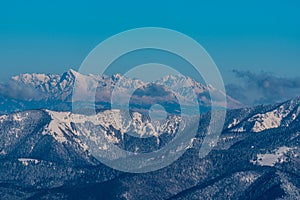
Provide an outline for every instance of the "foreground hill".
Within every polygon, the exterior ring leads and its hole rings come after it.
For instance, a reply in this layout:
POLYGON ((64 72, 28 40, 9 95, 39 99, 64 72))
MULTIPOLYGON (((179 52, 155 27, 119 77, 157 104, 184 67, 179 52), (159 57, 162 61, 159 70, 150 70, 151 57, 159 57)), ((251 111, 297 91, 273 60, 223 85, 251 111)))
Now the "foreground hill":
MULTIPOLYGON (((82 140, 83 129, 93 126, 98 134, 102 134, 114 144, 129 151, 144 152, 155 150, 172 139, 177 127, 178 119, 170 118, 159 124, 152 122, 138 114, 134 114, 133 120, 123 118, 126 129, 121 129, 119 124, 114 123, 111 117, 115 113, 123 113, 117 110, 98 112, 96 121, 89 116, 64 112, 58 112, 47 110, 33 110, 0 116, 0 193, 2 199, 225 199, 299 199, 300 189, 300 127, 299 123, 300 99, 295 99, 280 104, 233 110, 228 111, 224 129, 219 139, 211 152, 205 158, 199 158, 199 151, 210 117, 209 113, 204 114, 200 119, 198 134, 191 141, 182 157, 169 166, 154 172, 135 174, 121 172, 110 168, 102 164, 91 154, 90 146, 82 140), (142 137, 146 127, 150 130, 154 140, 144 141, 140 138, 122 138, 122 134, 134 129, 142 137), (164 135, 169 137, 158 137, 164 135)), ((94 135, 90 133, 91 140, 94 135)), ((108 148, 100 145, 102 149, 108 148)))

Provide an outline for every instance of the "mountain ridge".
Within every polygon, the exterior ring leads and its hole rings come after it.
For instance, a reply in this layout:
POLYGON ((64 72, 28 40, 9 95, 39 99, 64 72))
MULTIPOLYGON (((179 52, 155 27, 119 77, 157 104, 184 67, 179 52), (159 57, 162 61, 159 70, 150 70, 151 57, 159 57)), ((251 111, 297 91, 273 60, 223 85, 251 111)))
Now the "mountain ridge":
MULTIPOLYGON (((209 112, 202 115, 200 119, 198 133, 192 140, 182 157, 170 165, 157 171, 140 174, 123 173, 112 169, 104 165, 89 153, 89 147, 82 144, 79 136, 85 128, 91 127, 93 122, 91 116, 46 110, 40 110, 26 111, 0 116, 0 161, 0 194, 8 199, 54 199, 86 198, 95 199, 100 197, 107 199, 221 199, 225 196, 229 199, 259 199, 265 196, 269 199, 298 199, 300 192, 299 168, 300 158, 299 113, 300 99, 296 98, 279 104, 232 110, 228 110, 223 131, 210 153, 205 158, 199 158, 198 154, 201 147, 203 134, 207 130, 210 118, 209 112), (273 116, 280 117, 280 123, 275 126, 261 126, 263 129, 253 129, 256 122, 263 122, 273 116), (235 128, 243 126, 243 131, 239 131, 235 128)), ((106 134, 113 144, 126 149, 126 143, 120 143, 122 136, 117 124, 113 124, 110 119, 113 115, 106 112, 118 112, 117 110, 100 112, 96 121, 101 134, 106 134)), ((135 150, 141 137, 136 140, 127 140, 127 150, 135 150)), ((156 139, 143 144, 151 150, 155 150, 156 139)), ((143 119, 138 114, 139 123, 147 124, 147 119, 143 119)), ((129 129, 124 130, 125 134, 129 129)))
MULTIPOLYGON (((80 91, 76 94, 83 93, 78 98, 87 101, 90 99, 84 99, 85 97, 95 95, 95 102, 109 103, 113 92, 118 95, 118 99, 128 98, 131 92, 150 83, 137 79, 131 79, 121 75, 117 74, 111 76, 103 75, 104 76, 90 74, 88 75, 83 75, 72 69, 60 75, 54 74, 39 74, 35 73, 31 74, 22 74, 17 76, 13 76, 6 85, 6 89, 13 85, 9 98, 17 100, 26 100, 27 102, 36 101, 42 102, 45 104, 49 104, 49 102, 54 101, 62 103, 71 103, 77 96, 74 99, 73 93, 74 85, 76 84, 76 90, 80 91), (15 87, 19 91, 26 87, 32 92, 32 96, 28 91, 22 99, 19 92, 13 92, 15 87)), ((227 98, 227 105, 217 99, 215 103, 221 107, 233 108, 242 107, 241 103, 226 95, 224 91, 220 91, 209 85, 207 86, 196 81, 188 77, 182 76, 166 76, 154 83, 158 85, 166 86, 166 90, 170 89, 180 99, 182 103, 187 105, 192 104, 196 101, 199 101, 200 106, 210 107, 210 92, 214 93, 218 96, 223 96, 227 98)), ((119 102, 122 104, 126 104, 126 102, 119 102)), ((2 96, 5 95, 2 91, 2 96)))

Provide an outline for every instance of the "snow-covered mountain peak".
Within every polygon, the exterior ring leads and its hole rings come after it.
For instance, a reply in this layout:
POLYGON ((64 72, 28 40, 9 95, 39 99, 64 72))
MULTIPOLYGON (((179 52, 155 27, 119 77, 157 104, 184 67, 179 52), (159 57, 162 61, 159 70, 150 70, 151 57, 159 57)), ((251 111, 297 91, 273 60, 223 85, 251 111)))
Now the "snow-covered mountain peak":
POLYGON ((167 75, 161 78, 161 81, 166 82, 167 82, 170 81, 168 82, 175 81, 180 79, 183 80, 188 78, 182 75, 178 74, 176 75, 167 75))
MULTIPOLYGON (((250 114, 247 119, 238 119, 234 118, 232 122, 228 126, 229 129, 232 129, 233 132, 261 132, 269 129, 273 129, 281 127, 289 127, 290 125, 299 121, 300 107, 300 102, 299 98, 298 98, 285 102, 281 104, 278 104, 267 110, 257 110, 254 114, 250 114)), ((251 113, 251 110, 248 111, 251 113)))
POLYGON ((175 86, 186 87, 190 87, 195 85, 196 81, 189 77, 178 74, 179 75, 167 75, 162 78, 161 79, 157 81, 157 83, 166 84, 166 85, 174 87, 175 86))
POLYGON ((63 77, 67 76, 72 79, 74 80, 72 81, 83 79, 89 78, 90 79, 94 79, 97 77, 92 75, 93 74, 87 75, 85 75, 78 72, 72 69, 69 69, 67 72, 63 73, 64 74, 60 76, 63 77))
POLYGON ((80 73, 76 71, 71 68, 71 69, 68 70, 68 74, 69 73, 75 76, 76 77, 78 75, 80 75, 80 73))
POLYGON ((42 84, 50 81, 57 80, 57 79, 59 76, 60 75, 44 74, 35 73, 31 74, 27 73, 26 74, 22 74, 17 76, 13 76, 11 79, 11 81, 15 81, 19 83, 32 85, 33 86, 37 86, 38 84, 42 84))
MULTIPOLYGON (((30 93, 26 93, 26 99, 39 102, 38 108, 59 109, 48 106, 58 102, 70 104, 73 101, 95 101, 98 103, 106 104, 111 102, 111 97, 112 91, 116 94, 120 104, 129 103, 123 99, 127 99, 134 91, 144 86, 150 84, 150 82, 145 82, 139 79, 132 79, 120 74, 110 75, 95 75, 91 74, 87 75, 82 74, 72 69, 60 75, 52 74, 20 74, 22 75, 12 77, 10 81, 19 87, 27 87, 33 90, 32 94, 30 93), (76 94, 72 93, 76 90, 76 94)), ((207 86, 188 77, 180 75, 169 75, 153 83, 154 84, 165 86, 167 90, 171 90, 184 106, 189 106, 200 100, 201 106, 207 107, 211 106, 209 93, 213 92, 218 96, 226 96, 225 92, 214 89, 212 86, 207 86)), ((235 108, 241 106, 241 104, 228 96, 227 98, 227 105, 224 105, 224 102, 216 102, 219 107, 229 106, 227 108, 235 108)), ((18 99, 22 99, 22 96, 18 95, 18 99)), ((67 110, 65 106, 63 110, 67 110)), ((30 109, 34 108, 33 105, 30 109)))
MULTIPOLYGON (((120 132, 122 135, 129 132, 134 133, 139 137, 152 136, 156 137, 159 143, 158 137, 163 133, 172 134, 176 132, 181 121, 181 117, 177 116, 170 117, 165 120, 159 120, 151 121, 143 117, 140 113, 134 112, 132 114, 132 119, 123 112, 117 109, 109 110, 101 112, 96 115, 92 115, 88 116, 86 115, 76 114, 69 112, 60 112, 45 110, 51 117, 51 121, 45 128, 42 134, 50 135, 58 141, 58 142, 63 143, 68 141, 68 137, 74 137, 82 136, 88 134, 95 128, 101 132, 104 136, 112 142, 117 143, 119 142, 120 138, 115 137, 115 135, 110 133, 112 130, 120 132)), ((82 147, 87 148, 83 143, 78 140, 82 147)), ((101 136, 97 135, 99 136, 101 140, 101 136)))

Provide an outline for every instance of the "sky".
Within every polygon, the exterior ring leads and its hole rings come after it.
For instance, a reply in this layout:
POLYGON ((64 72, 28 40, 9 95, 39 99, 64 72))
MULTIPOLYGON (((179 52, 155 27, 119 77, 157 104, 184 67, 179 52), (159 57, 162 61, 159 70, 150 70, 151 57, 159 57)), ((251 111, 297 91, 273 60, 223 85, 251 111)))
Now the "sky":
POLYGON ((298 75, 300 64, 300 1, 294 1, 194 1, 112 1, 60 1, 56 0, 48 1, 35 1, 31 0, 23 1, 1 1, 0 6, 0 79, 4 79, 13 75, 27 72, 48 73, 61 73, 71 68, 78 69, 83 60, 94 47, 102 41, 115 34, 129 29, 149 26, 169 28, 183 33, 193 38, 205 48, 219 68, 226 83, 230 83, 235 76, 232 70, 249 71, 257 73, 269 72, 281 77, 294 77, 298 75))

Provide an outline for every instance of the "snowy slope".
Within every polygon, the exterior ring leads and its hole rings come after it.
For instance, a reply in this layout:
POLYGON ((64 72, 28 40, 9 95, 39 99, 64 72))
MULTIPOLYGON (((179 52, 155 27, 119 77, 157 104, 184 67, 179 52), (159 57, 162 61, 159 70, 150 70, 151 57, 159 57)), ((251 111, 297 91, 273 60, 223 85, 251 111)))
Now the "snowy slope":
MULTIPOLYGON (((182 121, 180 117, 176 116, 170 117, 168 119, 159 121, 157 120, 151 121, 148 119, 143 119, 141 114, 136 112, 132 114, 132 119, 128 119, 124 113, 119 110, 109 110, 101 112, 96 115, 90 116, 75 114, 68 112, 58 112, 46 110, 46 112, 51 116, 51 120, 42 133, 50 135, 57 141, 61 143, 66 143, 70 137, 75 138, 86 137, 93 138, 93 141, 102 140, 103 136, 112 143, 119 143, 124 136, 124 134, 129 132, 136 133, 136 137, 147 137, 151 136, 155 137, 158 144, 160 143, 160 137, 163 133, 172 134, 176 133, 179 123, 182 121), (90 131, 97 127, 101 133, 94 133, 90 131), (114 133, 110 134, 112 130, 116 131, 122 135, 117 135, 114 133)), ((78 139, 75 139, 78 144, 80 144, 83 149, 87 150, 88 146, 78 139)))
POLYGON ((260 132, 271 129, 275 129, 281 127, 289 127, 293 123, 299 122, 300 106, 300 97, 295 99, 291 100, 278 105, 279 104, 275 105, 270 108, 266 110, 260 107, 249 109, 244 109, 244 112, 248 113, 245 117, 240 119, 236 118, 232 119, 226 127, 233 132, 260 132))

